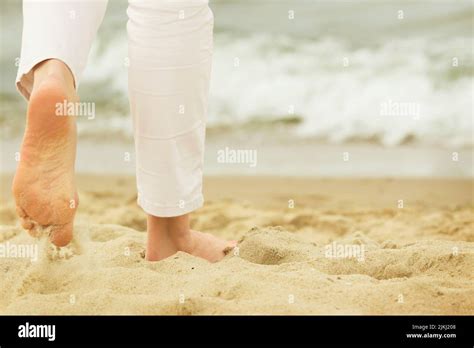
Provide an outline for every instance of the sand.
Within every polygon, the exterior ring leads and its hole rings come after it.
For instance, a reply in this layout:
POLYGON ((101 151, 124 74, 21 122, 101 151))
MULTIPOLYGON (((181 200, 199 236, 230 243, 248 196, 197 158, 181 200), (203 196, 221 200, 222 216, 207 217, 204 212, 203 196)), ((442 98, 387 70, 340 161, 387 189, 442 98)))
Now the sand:
POLYGON ((239 247, 218 263, 212 264, 181 252, 161 262, 147 262, 142 257, 145 239, 145 218, 135 202, 134 181, 132 177, 98 177, 81 175, 79 179, 80 205, 76 222, 76 237, 69 247, 57 251, 44 241, 36 241, 18 227, 9 190, 11 176, 2 177, 0 212, 0 246, 38 245, 38 261, 10 256, 0 258, 0 314, 474 314, 474 213, 472 180, 370 179, 301 179, 254 177, 210 177, 205 183, 206 205, 193 216, 193 228, 240 240, 239 247))

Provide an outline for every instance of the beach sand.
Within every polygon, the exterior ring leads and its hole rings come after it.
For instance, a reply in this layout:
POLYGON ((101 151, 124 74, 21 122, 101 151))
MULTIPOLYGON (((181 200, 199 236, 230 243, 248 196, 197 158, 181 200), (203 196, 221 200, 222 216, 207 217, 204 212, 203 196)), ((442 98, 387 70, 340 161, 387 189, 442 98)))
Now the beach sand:
POLYGON ((213 264, 181 252, 161 262, 147 262, 142 257, 146 235, 144 214, 136 204, 135 184, 132 177, 79 175, 78 181, 80 200, 73 244, 58 251, 43 241, 37 241, 19 228, 9 190, 12 176, 3 176, 1 180, 0 225, 0 245, 12 247, 36 243, 40 255, 36 263, 24 258, 0 257, 0 314, 474 314, 474 213, 472 180, 454 179, 320 179, 255 177, 210 177, 205 180, 206 204, 193 215, 192 228, 239 240, 239 248, 230 253, 220 262, 213 264), (327 254, 341 246, 345 248, 343 254, 327 254))

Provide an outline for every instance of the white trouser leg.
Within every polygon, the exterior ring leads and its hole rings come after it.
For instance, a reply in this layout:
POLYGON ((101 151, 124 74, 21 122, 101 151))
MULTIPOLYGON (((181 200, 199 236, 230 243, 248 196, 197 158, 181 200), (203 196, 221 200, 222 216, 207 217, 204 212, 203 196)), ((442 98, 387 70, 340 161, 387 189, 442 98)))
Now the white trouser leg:
POLYGON ((136 152, 138 203, 148 214, 161 217, 180 216, 198 208, 203 204, 202 187, 202 172, 206 117, 213 42, 213 15, 208 5, 208 0, 129 0, 128 14, 129 20, 127 25, 129 46, 129 90, 131 110, 133 120, 136 152))
POLYGON ((16 84, 19 92, 28 100, 33 84, 33 67, 42 61, 53 58, 61 60, 68 66, 72 73, 77 87, 82 73, 86 65, 91 45, 105 13, 108 0, 23 0, 23 29, 21 55, 16 84))

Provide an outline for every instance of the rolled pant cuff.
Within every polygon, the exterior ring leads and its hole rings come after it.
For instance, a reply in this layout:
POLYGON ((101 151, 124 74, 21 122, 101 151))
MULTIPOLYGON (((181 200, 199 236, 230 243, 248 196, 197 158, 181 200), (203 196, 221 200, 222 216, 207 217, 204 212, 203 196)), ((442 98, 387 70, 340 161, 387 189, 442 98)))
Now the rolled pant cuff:
POLYGON ((74 87, 77 89, 79 78, 80 73, 83 69, 83 67, 79 67, 74 64, 74 59, 69 58, 66 54, 51 53, 41 55, 33 58, 31 61, 26 64, 21 64, 18 71, 16 79, 16 87, 18 92, 28 101, 30 97, 34 82, 34 73, 33 68, 40 63, 47 60, 52 59, 60 60, 67 66, 71 73, 73 77, 74 83, 74 87))
POLYGON ((139 196, 137 200, 138 205, 144 210, 147 214, 159 217, 174 217, 184 215, 189 213, 203 206, 204 201, 203 194, 194 199, 184 202, 177 203, 176 205, 161 205, 148 200, 144 198, 139 196))

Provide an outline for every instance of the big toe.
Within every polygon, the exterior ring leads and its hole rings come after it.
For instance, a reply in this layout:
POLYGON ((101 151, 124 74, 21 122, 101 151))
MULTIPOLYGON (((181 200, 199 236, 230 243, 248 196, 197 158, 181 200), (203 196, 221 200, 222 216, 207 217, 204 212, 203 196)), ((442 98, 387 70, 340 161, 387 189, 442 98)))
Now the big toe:
POLYGON ((58 226, 53 226, 50 236, 50 241, 55 245, 59 247, 61 247, 65 246, 70 243, 73 237, 73 223, 71 222, 64 225, 58 226))
POLYGON ((237 247, 238 242, 234 240, 233 240, 225 242, 227 243, 223 251, 225 255, 226 255, 237 247))

